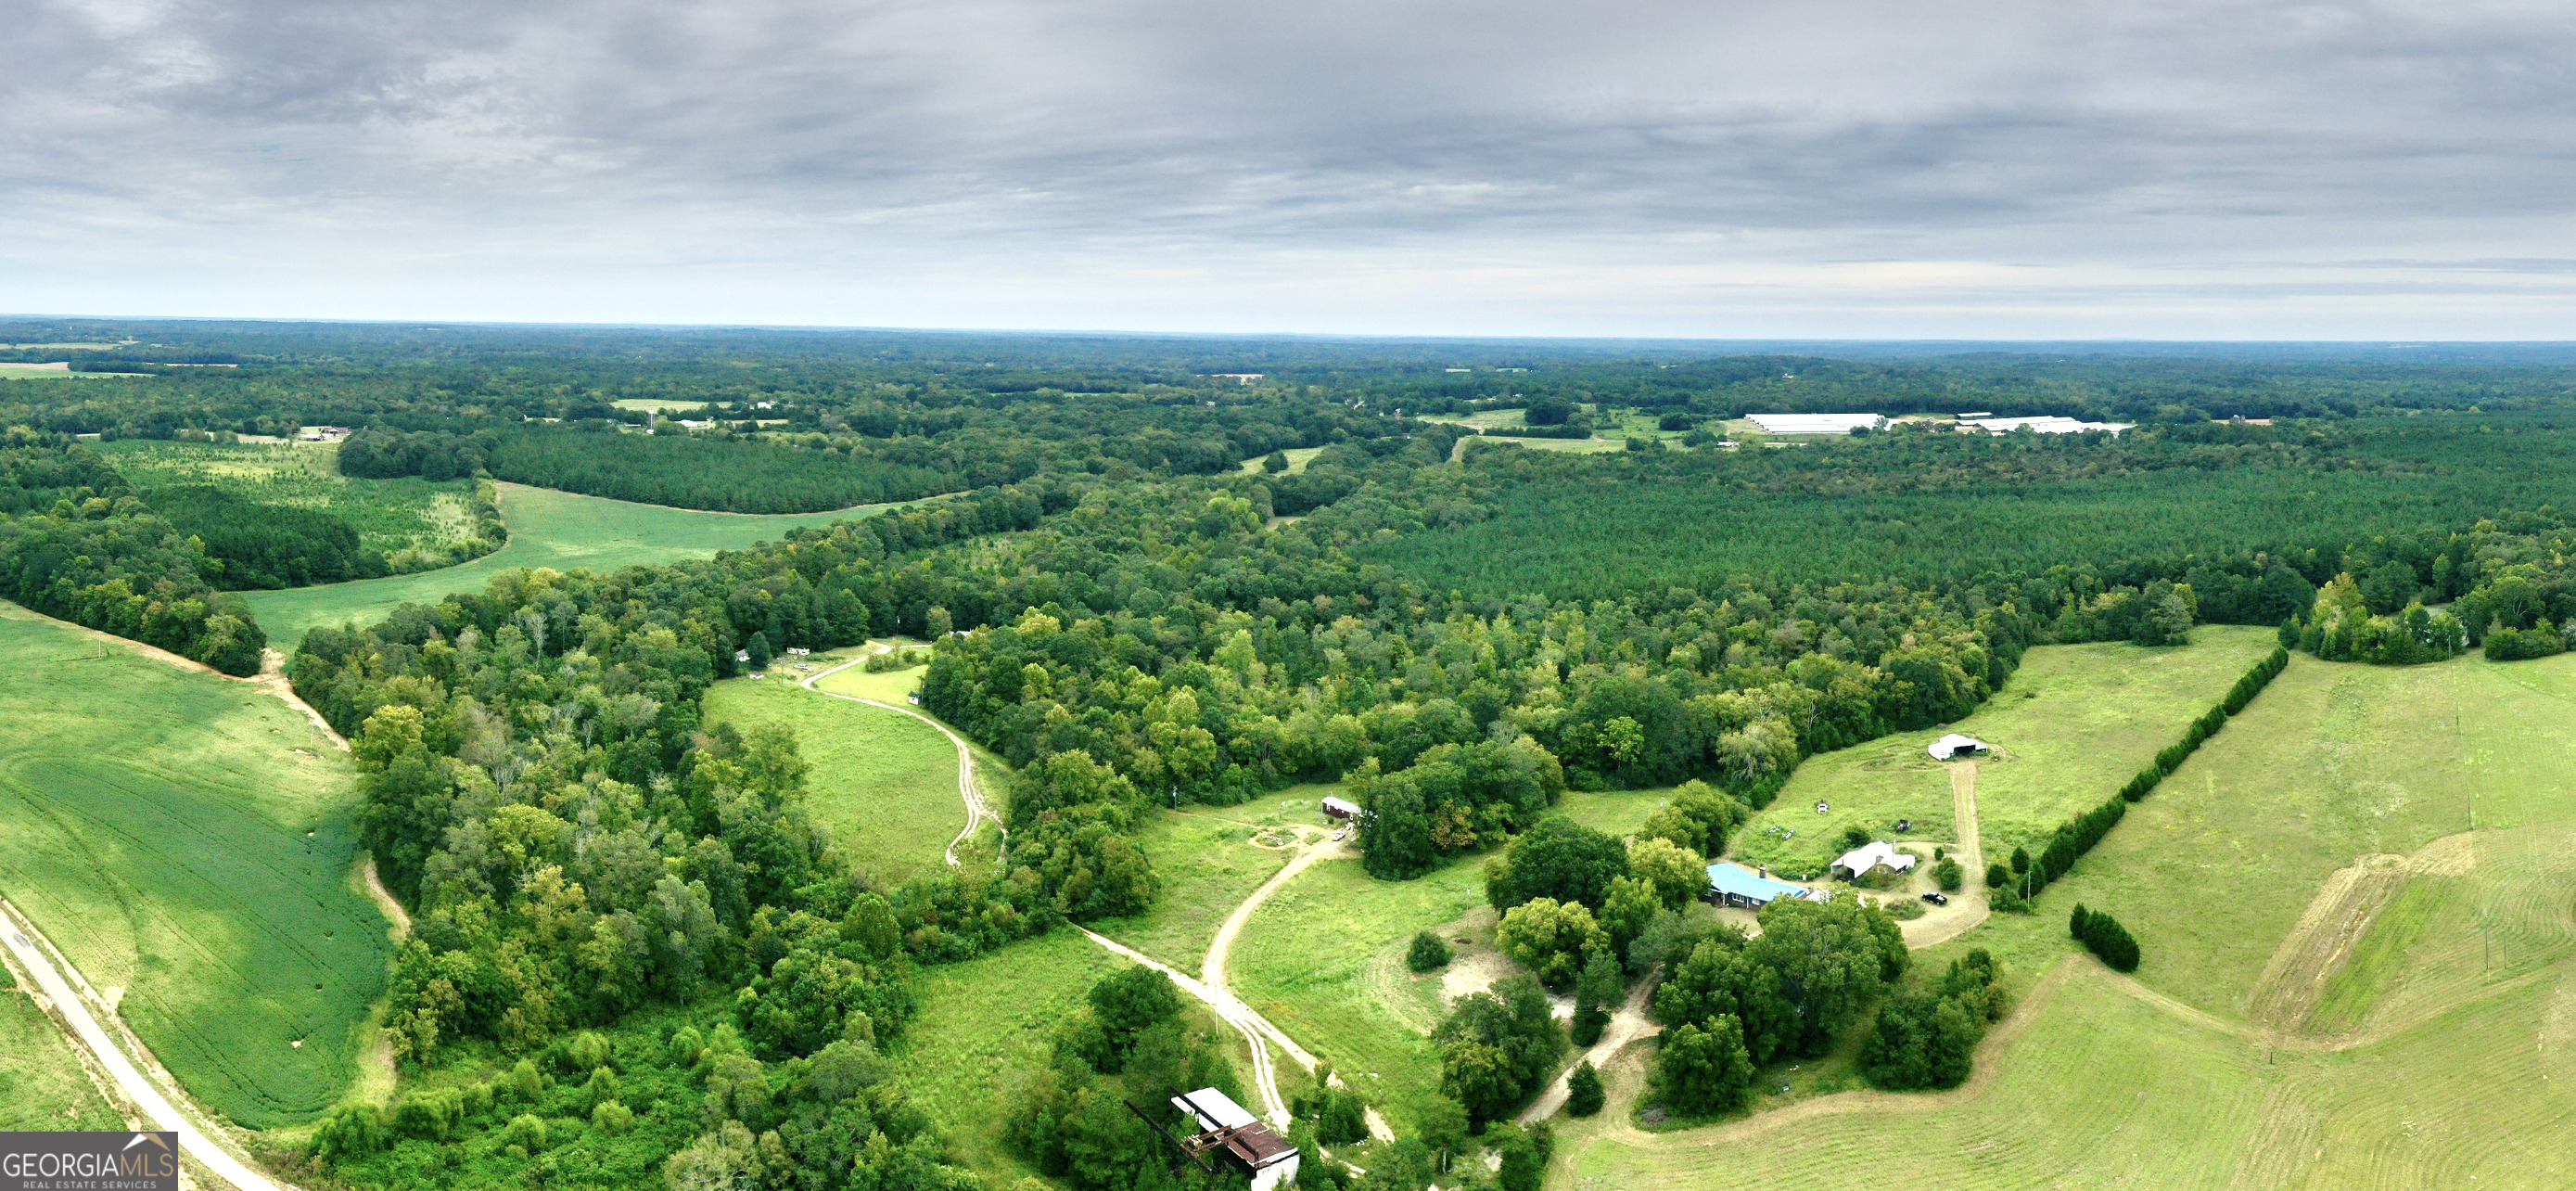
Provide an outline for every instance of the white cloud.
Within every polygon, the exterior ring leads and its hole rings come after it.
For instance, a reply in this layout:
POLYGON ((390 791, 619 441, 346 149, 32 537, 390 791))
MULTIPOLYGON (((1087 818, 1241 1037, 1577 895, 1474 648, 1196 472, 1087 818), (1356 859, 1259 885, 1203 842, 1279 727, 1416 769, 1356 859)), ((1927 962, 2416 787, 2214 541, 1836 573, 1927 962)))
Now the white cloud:
POLYGON ((0 49, 0 292, 25 311, 1502 333, 1777 335, 2564 336, 2569 294, 2576 13, 2557 5, 2192 3, 2118 8, 2041 3, 1186 3, 1181 0, 508 4, 37 4, 0 49))

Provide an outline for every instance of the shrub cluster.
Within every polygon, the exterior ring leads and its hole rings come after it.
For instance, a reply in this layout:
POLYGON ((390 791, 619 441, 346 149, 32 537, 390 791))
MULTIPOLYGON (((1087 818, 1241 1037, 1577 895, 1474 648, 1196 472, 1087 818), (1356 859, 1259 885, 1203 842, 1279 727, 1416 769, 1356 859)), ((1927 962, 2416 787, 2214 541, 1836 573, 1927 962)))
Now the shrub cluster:
POLYGON ((1978 949, 1953 962, 1941 980, 1928 989, 1895 997, 1880 1008, 1875 1028, 1859 1055, 1863 1075, 1872 1085, 1887 1091, 1957 1087, 1970 1073, 1974 1048, 1991 1022, 1999 1020, 2008 1005, 2002 988, 1996 983, 1997 967, 1987 951, 1978 949))
POLYGON ((2140 961, 2140 950, 2133 936, 2109 914, 2090 911, 2079 902, 2070 916, 2070 933, 2115 971, 2134 972, 2140 961))

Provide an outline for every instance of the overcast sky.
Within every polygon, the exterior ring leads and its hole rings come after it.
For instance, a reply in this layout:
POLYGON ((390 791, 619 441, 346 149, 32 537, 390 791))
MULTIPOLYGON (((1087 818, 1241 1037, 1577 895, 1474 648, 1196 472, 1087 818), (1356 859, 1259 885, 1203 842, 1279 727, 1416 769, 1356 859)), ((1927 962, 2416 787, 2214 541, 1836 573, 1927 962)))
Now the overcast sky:
POLYGON ((0 46, 0 312, 1461 334, 1892 337, 2576 338, 2576 4, 1764 0, 1432 3, 1419 0, 616 0, 12 0, 0 46))

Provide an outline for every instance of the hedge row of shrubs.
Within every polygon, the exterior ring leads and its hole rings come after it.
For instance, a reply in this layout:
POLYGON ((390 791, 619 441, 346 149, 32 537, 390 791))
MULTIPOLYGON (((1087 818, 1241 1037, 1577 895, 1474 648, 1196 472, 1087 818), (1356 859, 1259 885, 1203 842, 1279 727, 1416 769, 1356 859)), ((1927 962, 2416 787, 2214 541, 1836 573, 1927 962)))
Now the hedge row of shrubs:
POLYGON ((2268 685, 2287 666, 2288 650, 2278 647, 2237 681, 2226 696, 2190 725, 2181 740, 2159 752, 2150 766, 2131 779, 2113 799, 2058 828, 2040 854, 2026 864, 2016 863, 2014 879, 1989 894, 1998 909, 2021 909, 2052 882, 2069 872, 2077 858, 2091 850, 2125 815, 2127 805, 2143 798, 2268 685))

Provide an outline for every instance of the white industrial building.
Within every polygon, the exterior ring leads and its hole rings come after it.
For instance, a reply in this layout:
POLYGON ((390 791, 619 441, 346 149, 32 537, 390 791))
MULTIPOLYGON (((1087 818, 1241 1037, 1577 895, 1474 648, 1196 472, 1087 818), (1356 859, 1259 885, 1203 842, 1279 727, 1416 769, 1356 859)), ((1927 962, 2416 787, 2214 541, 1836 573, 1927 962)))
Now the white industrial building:
POLYGON ((1878 430, 1886 427, 1889 421, 1884 415, 1867 413, 1829 414, 1778 414, 1750 414, 1747 418, 1765 433, 1780 435, 1845 435, 1857 429, 1878 430))
POLYGON ((2100 431, 2116 435, 2134 425, 2128 424, 2093 422, 2058 416, 2003 418, 1961 416, 1959 422, 1962 427, 1997 435, 2008 434, 2021 429, 2028 429, 2039 434, 2058 434, 2100 431))

